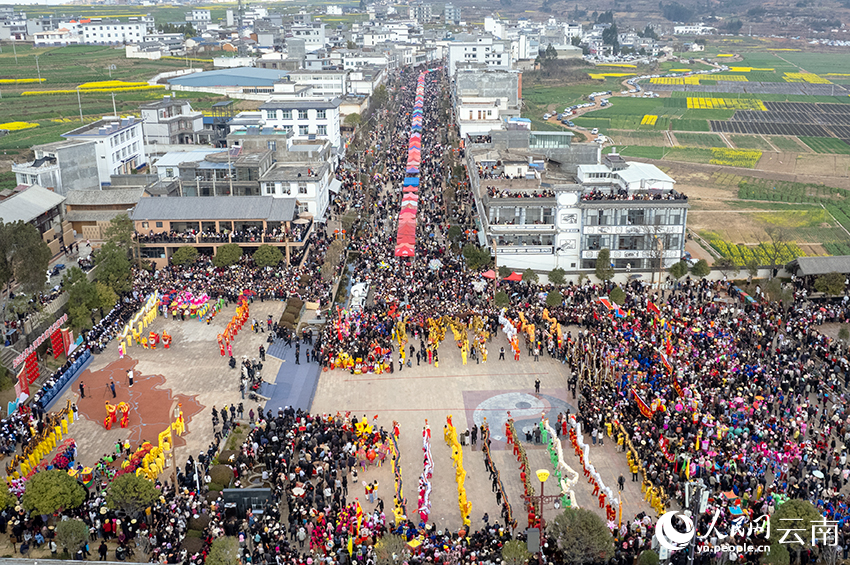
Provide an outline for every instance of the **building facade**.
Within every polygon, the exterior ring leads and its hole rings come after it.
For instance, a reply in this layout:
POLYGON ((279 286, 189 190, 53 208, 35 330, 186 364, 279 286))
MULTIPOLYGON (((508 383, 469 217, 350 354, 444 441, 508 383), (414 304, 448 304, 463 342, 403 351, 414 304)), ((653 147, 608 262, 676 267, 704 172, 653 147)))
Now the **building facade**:
POLYGON ((99 176, 96 142, 91 140, 67 140, 32 147, 35 157, 34 161, 12 165, 12 170, 15 174, 17 184, 28 186, 39 185, 63 196, 74 190, 87 190, 100 188, 101 182, 99 176))
POLYGON ((94 141, 97 158, 98 177, 101 185, 110 185, 110 176, 114 175, 129 174, 147 164, 142 122, 132 116, 121 118, 107 116, 98 121, 73 130, 62 135, 65 139, 94 141))
POLYGON ((311 99, 297 100, 270 100, 260 106, 261 115, 267 126, 287 132, 291 132, 297 137, 304 138, 327 139, 333 147, 338 149, 341 145, 339 105, 342 101, 336 98, 332 100, 311 99))
POLYGON ((189 101, 185 99, 178 99, 166 95, 162 100, 141 105, 140 110, 143 123, 144 139, 146 144, 169 144, 173 145, 202 143, 207 141, 204 131, 203 116, 202 112, 193 110, 189 101))

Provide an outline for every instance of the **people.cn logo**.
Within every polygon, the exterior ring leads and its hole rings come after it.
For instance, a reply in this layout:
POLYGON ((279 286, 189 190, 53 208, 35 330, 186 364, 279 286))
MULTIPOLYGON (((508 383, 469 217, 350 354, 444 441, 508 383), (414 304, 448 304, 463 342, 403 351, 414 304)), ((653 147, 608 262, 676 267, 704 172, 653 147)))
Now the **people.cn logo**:
POLYGON ((670 511, 661 516, 656 525, 655 529, 655 533, 660 545, 671 551, 677 551, 686 548, 696 534, 693 520, 689 516, 682 514, 677 511, 670 511), (672 524, 674 516, 685 524, 685 532, 680 532, 672 524))

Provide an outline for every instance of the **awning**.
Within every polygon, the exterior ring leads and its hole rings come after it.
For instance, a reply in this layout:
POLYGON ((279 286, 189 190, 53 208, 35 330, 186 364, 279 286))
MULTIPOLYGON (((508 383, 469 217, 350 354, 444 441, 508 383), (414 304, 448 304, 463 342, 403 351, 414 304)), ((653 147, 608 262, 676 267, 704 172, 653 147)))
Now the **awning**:
POLYGON ((330 183, 328 188, 330 192, 337 194, 339 194, 342 183, 342 181, 336 178, 333 178, 333 179, 330 183))

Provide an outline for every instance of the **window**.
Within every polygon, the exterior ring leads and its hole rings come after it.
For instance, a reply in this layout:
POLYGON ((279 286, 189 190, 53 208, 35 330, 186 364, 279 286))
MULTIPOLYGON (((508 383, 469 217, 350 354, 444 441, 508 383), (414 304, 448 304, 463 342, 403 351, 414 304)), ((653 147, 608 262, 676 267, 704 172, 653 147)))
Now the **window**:
POLYGON ((276 118, 276 114, 277 114, 276 110, 267 110, 265 111, 266 119, 269 120, 275 120, 276 118))
POLYGON ((265 193, 267 195, 271 195, 275 194, 275 189, 274 185, 270 183, 271 184, 266 184, 266 188, 265 193))
POLYGON ((326 119, 326 110, 317 110, 317 119, 326 119))
POLYGON ((305 182, 299 182, 298 185, 298 194, 307 194, 307 183, 305 182))
POLYGON ((317 134, 320 135, 327 135, 327 126, 325 125, 318 125, 317 128, 317 134))
POLYGON ((293 126, 291 125, 283 125, 282 127, 285 132, 292 132, 293 130, 293 126))
POLYGON ((163 222, 161 221, 158 221, 154 223, 157 228, 162 228, 163 226, 163 222))
POLYGON ((145 229, 149 228, 149 222, 142 222, 141 225, 142 228, 145 229))
POLYGON ((281 119, 287 120, 292 119, 292 111, 290 110, 282 110, 282 115, 281 119))
POLYGON ((307 110, 298 110, 298 119, 300 120, 304 120, 308 119, 308 115, 307 110))
POLYGON ((276 151, 276 142, 274 141, 267 141, 268 149, 272 151, 276 151))
POLYGON ((307 126, 301 125, 303 126, 299 126, 299 134, 302 135, 307 135, 308 133, 308 126, 307 126))
POLYGON ((170 177, 168 178, 174 177, 174 169, 172 168, 166 168, 166 177, 170 177))

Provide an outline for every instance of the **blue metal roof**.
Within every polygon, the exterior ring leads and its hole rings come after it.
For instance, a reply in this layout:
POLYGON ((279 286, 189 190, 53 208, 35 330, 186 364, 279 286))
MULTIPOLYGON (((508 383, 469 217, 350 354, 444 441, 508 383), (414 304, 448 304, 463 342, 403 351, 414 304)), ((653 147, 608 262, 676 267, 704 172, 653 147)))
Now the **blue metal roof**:
POLYGON ((200 72, 174 78, 167 81, 171 84, 194 87, 212 87, 235 86, 243 87, 258 86, 270 86, 288 75, 288 71, 272 69, 265 69, 250 67, 238 67, 232 68, 200 72))

